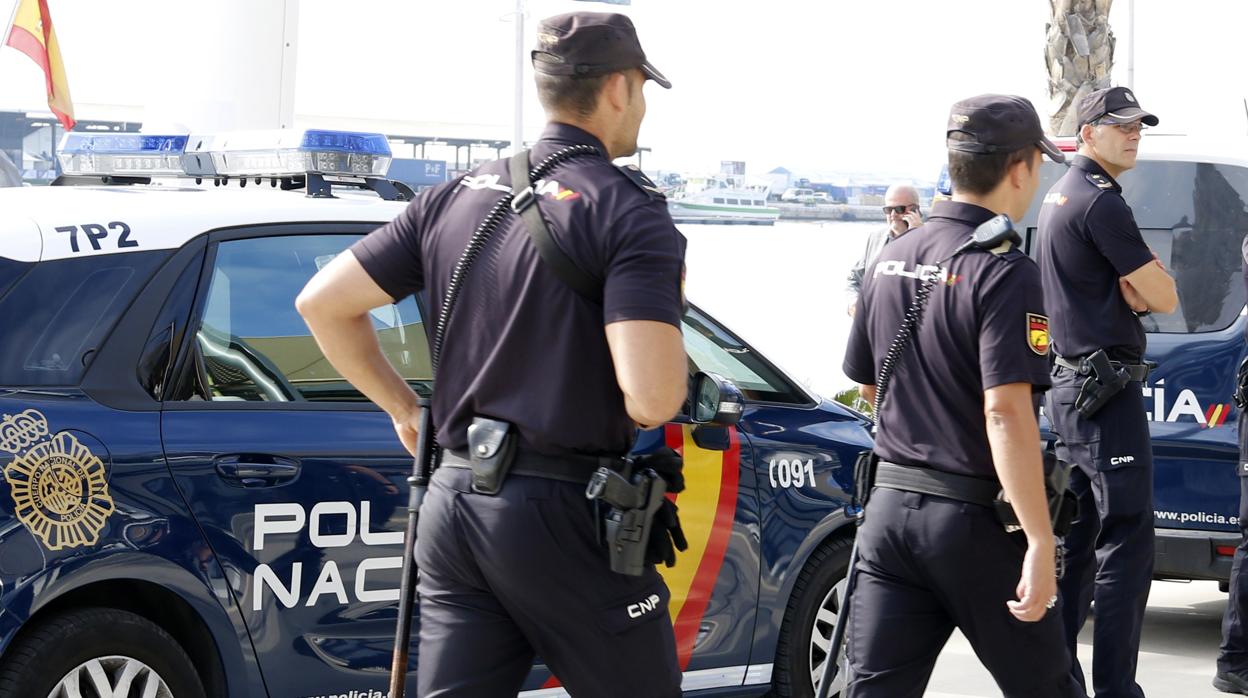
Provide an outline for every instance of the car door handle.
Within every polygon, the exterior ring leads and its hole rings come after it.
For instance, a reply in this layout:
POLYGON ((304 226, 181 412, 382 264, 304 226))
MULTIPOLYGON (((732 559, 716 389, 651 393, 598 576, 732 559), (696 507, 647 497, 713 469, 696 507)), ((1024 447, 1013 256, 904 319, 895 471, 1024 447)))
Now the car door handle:
POLYGON ((285 483, 295 478, 300 470, 299 460, 278 456, 251 454, 232 454, 217 457, 214 462, 218 474, 224 479, 239 483, 244 487, 266 487, 285 483))

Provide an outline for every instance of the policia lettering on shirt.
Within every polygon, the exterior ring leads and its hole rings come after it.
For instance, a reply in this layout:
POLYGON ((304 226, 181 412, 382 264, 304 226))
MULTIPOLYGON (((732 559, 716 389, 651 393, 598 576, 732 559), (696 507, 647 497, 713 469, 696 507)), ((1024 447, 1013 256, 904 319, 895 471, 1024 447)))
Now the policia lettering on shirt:
POLYGON ((1063 155, 1045 137, 1031 102, 1015 96, 983 95, 954 104, 948 123, 949 170, 954 186, 953 200, 936 202, 923 229, 890 244, 865 277, 843 368, 872 400, 885 357, 924 278, 937 279, 907 349, 897 359, 877 421, 876 452, 882 461, 859 534, 856 587, 850 599, 848 697, 857 698, 922 696, 939 652, 956 626, 964 633, 1006 696, 1076 696, 1058 615, 1047 612, 1056 604, 1055 541, 1047 508, 1037 419, 1038 393, 1048 388, 1047 325, 1038 269, 1024 253, 1007 243, 991 250, 972 248, 958 254, 976 228, 999 214, 1022 217, 1038 185, 1042 152, 1060 163, 1063 155), (1022 532, 1007 533, 992 504, 1002 489, 1022 526, 1022 532), (949 496, 932 494, 915 482, 942 484, 949 496), (898 268, 922 273, 889 273, 898 268))
MULTIPOLYGON (((1144 693, 1135 681, 1138 649, 1153 566, 1153 465, 1150 437, 1140 385, 1150 369, 1143 362, 1146 336, 1136 313, 1174 311, 1177 301, 1174 282, 1145 243, 1115 178, 1134 167, 1143 127, 1158 124, 1157 118, 1141 109, 1132 91, 1115 86, 1090 93, 1078 106, 1079 151, 1067 173, 1047 193, 1039 215, 1036 254, 1044 285, 1045 304, 1050 312, 1054 366, 1045 410, 1057 439, 1057 458, 1072 465, 1071 488, 1079 499, 1079 515, 1065 541, 1068 570, 1061 583, 1066 640, 1072 655, 1092 601, 1096 606, 1092 676, 1097 698, 1143 697, 1144 693)), ((1076 656, 1071 670, 1081 686, 1084 675, 1076 656)))
MULTIPOLYGON (((533 56, 538 92, 550 122, 529 156, 531 168, 569 147, 581 155, 560 160, 533 188, 537 209, 558 251, 601 290, 597 301, 578 292, 535 245, 536 236, 520 216, 506 211, 463 278, 445 329, 431 412, 443 456, 421 510, 417 540, 420 608, 419 696, 515 696, 537 653, 573 696, 678 696, 681 682, 668 606, 669 592, 652 564, 682 545, 673 510, 657 529, 639 575, 616 573, 598 534, 597 506, 586 498, 586 485, 600 464, 619 469, 639 426, 659 426, 674 416, 684 400, 687 378, 681 331, 684 239, 671 222, 663 197, 640 173, 613 166, 609 159, 634 154, 645 108, 644 81, 671 85, 646 59, 631 21, 623 15, 577 12, 543 20, 533 56), (477 476, 503 473, 475 466, 514 450, 506 478, 477 476)), ((363 239, 315 276, 297 303, 329 361, 352 383, 393 417, 399 439, 415 452, 418 399, 379 352, 368 310, 426 290, 430 308, 441 308, 470 237, 505 194, 476 182, 513 182, 507 160, 485 164, 464 179, 425 191, 396 220, 363 239)), ((670 452, 647 461, 671 492, 682 488, 679 457, 670 452)))

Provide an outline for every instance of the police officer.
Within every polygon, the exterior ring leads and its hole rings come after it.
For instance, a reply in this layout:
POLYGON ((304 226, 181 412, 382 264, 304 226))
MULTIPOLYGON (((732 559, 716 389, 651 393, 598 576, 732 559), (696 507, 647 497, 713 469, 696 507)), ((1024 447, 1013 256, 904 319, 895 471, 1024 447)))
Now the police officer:
MULTIPOLYGON (((533 57, 539 97, 550 120, 529 158, 532 166, 570 146, 589 153, 562 161, 537 187, 537 206, 558 249, 599 285, 600 301, 578 293, 537 250, 523 219, 508 212, 467 273, 447 325, 432 407, 442 458, 421 511, 416 555, 420 571, 419 695, 439 698, 516 695, 537 653, 573 696, 679 696, 681 679, 667 604, 669 593, 652 563, 638 577, 613 572, 598 534, 597 505, 586 498, 586 484, 601 462, 616 467, 633 442, 636 426, 659 426, 674 416, 686 395, 687 374, 681 334, 684 239, 673 225, 662 196, 639 172, 612 166, 611 159, 634 154, 645 109, 644 81, 671 85, 646 59, 632 22, 624 15, 578 12, 542 20, 533 57), (510 435, 482 451, 497 454, 516 439, 511 471, 495 494, 481 484, 469 451, 471 425, 476 438, 510 435)), ((473 232, 511 187, 507 160, 485 164, 468 177, 423 192, 400 217, 357 243, 314 278, 299 299, 299 307, 332 365, 393 417, 398 437, 414 453, 418 410, 416 396, 380 354, 368 314, 371 309, 425 290, 433 310, 441 307, 453 272, 473 232)), ((680 532, 657 526, 649 561, 670 558, 680 532)), ((674 492, 681 487, 677 463, 651 463, 674 492)))
MULTIPOLYGON (((1238 373, 1235 400, 1240 409, 1238 422, 1240 459, 1237 470, 1240 477, 1241 491, 1239 520, 1241 539, 1233 558, 1229 587, 1230 592, 1222 626, 1222 639, 1213 686, 1223 692, 1248 695, 1248 628, 1244 627, 1248 619, 1248 573, 1244 569, 1244 561, 1248 553, 1248 409, 1248 360, 1242 364, 1238 373)), ((1248 239, 1244 239, 1241 249, 1244 285, 1248 288, 1248 239)))
POLYGON ((1142 622, 1153 570, 1152 452, 1140 385, 1149 369, 1142 363, 1146 337, 1137 314, 1174 311, 1177 301, 1174 282, 1143 240, 1116 178, 1134 166, 1143 128, 1159 123, 1157 117, 1142 110, 1130 89, 1115 87, 1089 93, 1078 105, 1079 151, 1068 171, 1047 193, 1039 215, 1037 257, 1042 274, 1046 306, 1052 316, 1053 387, 1047 396, 1046 412, 1057 434, 1057 457, 1073 466, 1071 488, 1079 496, 1079 515, 1064 543, 1068 570, 1062 580, 1063 618, 1075 678, 1082 685, 1085 679, 1075 653, 1077 637, 1094 600, 1097 614, 1093 645, 1093 687, 1097 698, 1144 696, 1135 679, 1142 622))
POLYGON ((1048 612, 1056 602, 1055 540, 1046 504, 1042 455, 1036 418, 1038 393, 1048 386, 1047 327, 1037 266, 1010 242, 959 252, 977 228, 1000 214, 1021 218, 1038 186, 1042 153, 1060 162, 1062 153, 1044 137, 1039 118, 1028 99, 1004 95, 983 95, 955 103, 948 118, 947 143, 953 197, 935 204, 921 232, 892 242, 868 271, 852 328, 843 369, 872 401, 891 347, 924 279, 934 279, 918 328, 895 361, 877 424, 878 472, 859 535, 856 586, 850 601, 848 648, 850 698, 921 696, 940 651, 955 627, 961 629, 1006 696, 1076 696, 1058 615, 1048 612), (1002 489, 1024 530, 1008 533, 993 504, 1002 489))

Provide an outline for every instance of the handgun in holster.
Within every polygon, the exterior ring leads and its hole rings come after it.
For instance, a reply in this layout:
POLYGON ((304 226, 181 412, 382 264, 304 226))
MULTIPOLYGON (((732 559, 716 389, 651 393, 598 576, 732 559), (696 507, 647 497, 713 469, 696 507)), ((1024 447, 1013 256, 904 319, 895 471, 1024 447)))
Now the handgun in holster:
POLYGON ((1081 359, 1079 375, 1087 375, 1074 402, 1076 408, 1083 417, 1091 417, 1130 382, 1130 373, 1124 368, 1115 369, 1103 348, 1081 359))
POLYGON ((602 466, 595 472, 586 488, 586 497, 592 500, 600 500, 610 505, 604 521, 604 540, 608 548, 611 570, 617 573, 633 576, 643 575, 647 567, 646 553, 655 516, 663 502, 667 487, 666 481, 650 468, 635 469, 632 461, 626 459, 623 472, 602 466))

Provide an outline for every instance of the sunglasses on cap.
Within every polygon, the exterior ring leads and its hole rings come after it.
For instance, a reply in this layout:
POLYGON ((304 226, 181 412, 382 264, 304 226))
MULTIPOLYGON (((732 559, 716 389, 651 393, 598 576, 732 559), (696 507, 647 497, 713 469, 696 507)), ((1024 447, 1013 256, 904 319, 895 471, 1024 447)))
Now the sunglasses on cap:
POLYGON ((895 213, 901 215, 911 210, 917 209, 917 204, 906 204, 908 205, 888 206, 883 206, 882 209, 885 214, 895 213))

